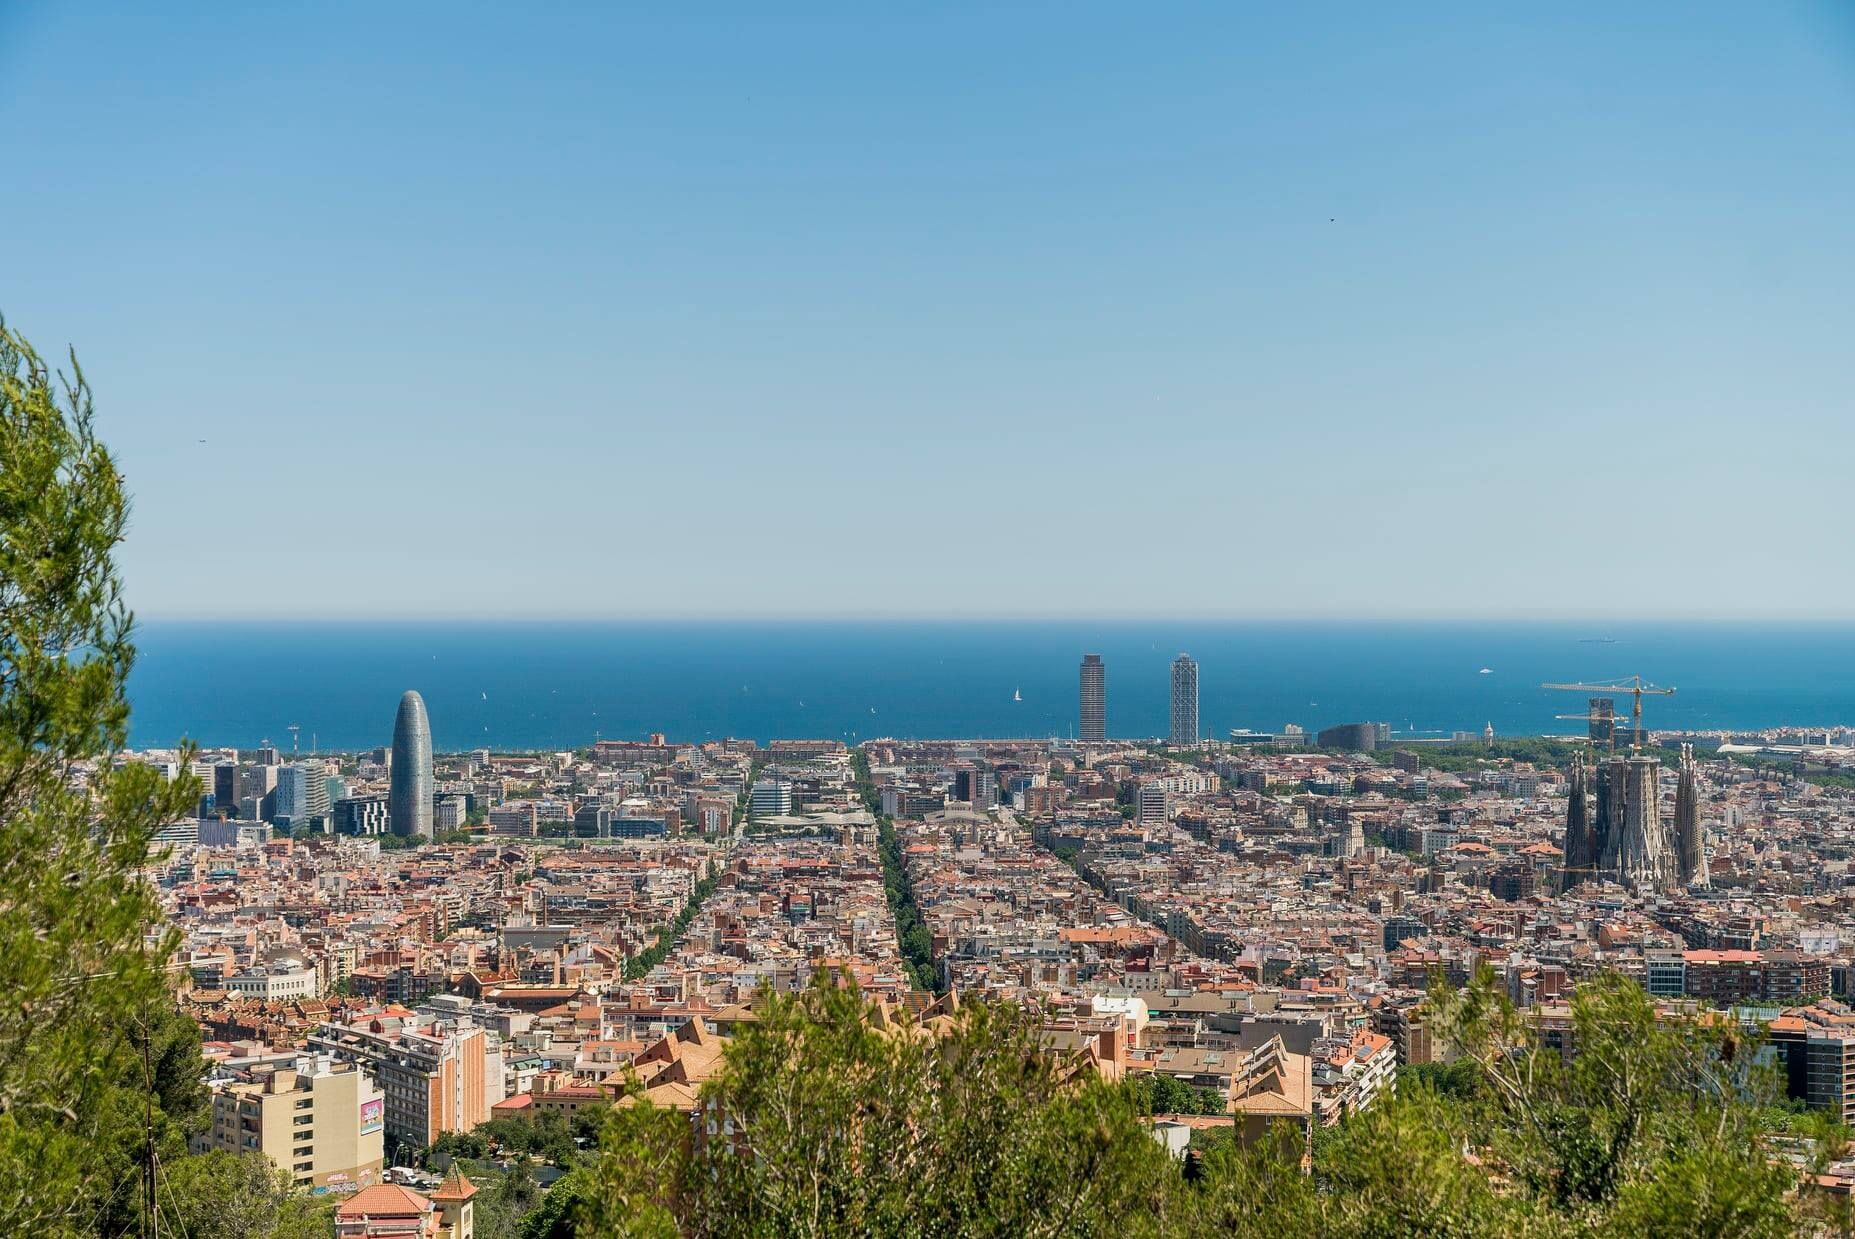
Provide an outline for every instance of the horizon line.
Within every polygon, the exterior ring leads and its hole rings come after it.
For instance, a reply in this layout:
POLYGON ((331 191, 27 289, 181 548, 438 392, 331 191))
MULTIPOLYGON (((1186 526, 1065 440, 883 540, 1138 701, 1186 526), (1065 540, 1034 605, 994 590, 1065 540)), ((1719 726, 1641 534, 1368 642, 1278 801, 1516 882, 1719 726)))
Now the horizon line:
POLYGON ((729 625, 842 622, 941 624, 1058 623, 1182 623, 1396 625, 1405 624, 1516 624, 1590 627, 1700 624, 1855 625, 1855 613, 1778 614, 1765 612, 1713 612, 1680 614, 1596 615, 1566 613, 1454 612, 1389 612, 1374 614, 1315 612, 1035 612, 949 613, 886 611, 788 612, 650 612, 646 613, 522 612, 423 613, 230 613, 137 611, 132 614, 137 625, 151 623, 303 625, 639 624, 690 623, 729 625))

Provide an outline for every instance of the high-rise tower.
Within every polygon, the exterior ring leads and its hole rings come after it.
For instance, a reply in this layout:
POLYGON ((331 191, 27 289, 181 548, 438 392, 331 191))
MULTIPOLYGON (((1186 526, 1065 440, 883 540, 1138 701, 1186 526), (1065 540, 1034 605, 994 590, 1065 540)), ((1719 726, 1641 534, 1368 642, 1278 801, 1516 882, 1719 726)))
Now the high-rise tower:
POLYGON ((1187 654, 1181 653, 1171 664, 1171 702, 1169 743, 1175 747, 1195 746, 1200 738, 1199 718, 1198 664, 1187 654))
POLYGON ((389 824, 393 834, 404 837, 416 834, 430 837, 432 830, 433 768, 431 737, 425 704, 418 692, 409 690, 401 697, 394 727, 389 789, 389 824))
POLYGON ((1674 841, 1679 881, 1684 886, 1696 883, 1707 884, 1709 880, 1701 833, 1697 767, 1691 745, 1683 745, 1674 808, 1674 841))
POLYGON ((1097 654, 1084 654, 1080 669, 1080 713, 1079 740, 1086 741, 1105 741, 1105 669, 1101 656, 1097 654))

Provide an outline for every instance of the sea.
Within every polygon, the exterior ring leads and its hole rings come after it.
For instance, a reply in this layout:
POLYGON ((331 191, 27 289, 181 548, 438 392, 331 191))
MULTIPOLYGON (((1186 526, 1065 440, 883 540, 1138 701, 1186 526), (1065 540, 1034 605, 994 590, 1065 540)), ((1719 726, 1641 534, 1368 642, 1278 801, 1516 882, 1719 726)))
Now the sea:
POLYGON ((424 695, 437 749, 554 750, 663 732, 673 743, 740 738, 1051 738, 1075 734, 1079 659, 1085 651, 1104 656, 1110 736, 1157 737, 1168 730, 1170 660, 1184 651, 1200 662, 1200 725, 1205 736, 1361 721, 1387 721, 1397 737, 1432 738, 1492 726, 1500 736, 1578 733, 1587 693, 1542 689, 1542 682, 1599 681, 1637 674, 1677 692, 1644 700, 1650 728, 1732 729, 1855 725, 1855 625, 1062 621, 300 622, 150 621, 138 627, 139 656, 130 680, 132 745, 163 748, 185 737, 204 745, 353 751, 389 743, 399 695, 410 688, 424 695))

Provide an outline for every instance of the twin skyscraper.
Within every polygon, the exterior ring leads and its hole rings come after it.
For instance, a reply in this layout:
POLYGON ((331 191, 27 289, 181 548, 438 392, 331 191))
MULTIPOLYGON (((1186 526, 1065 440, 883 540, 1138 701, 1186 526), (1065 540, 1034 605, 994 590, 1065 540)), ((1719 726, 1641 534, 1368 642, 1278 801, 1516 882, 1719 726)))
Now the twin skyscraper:
MULTIPOLYGON (((1171 663, 1170 726, 1168 740, 1173 747, 1194 746, 1200 739, 1198 665, 1189 655, 1182 653, 1171 663)), ((1079 740, 1086 742, 1106 741, 1106 711, 1105 666, 1100 654, 1084 654, 1080 668, 1079 695, 1079 740)))

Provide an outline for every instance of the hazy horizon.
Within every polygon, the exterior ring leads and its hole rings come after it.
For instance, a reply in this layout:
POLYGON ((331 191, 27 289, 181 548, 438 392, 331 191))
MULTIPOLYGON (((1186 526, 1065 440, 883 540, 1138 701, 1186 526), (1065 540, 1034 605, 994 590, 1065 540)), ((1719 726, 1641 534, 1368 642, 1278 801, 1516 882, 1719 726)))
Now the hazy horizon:
POLYGON ((656 613, 376 613, 202 613, 134 611, 135 623, 212 626, 425 625, 658 625, 676 623, 716 625, 872 623, 940 625, 1097 623, 1105 625, 1167 623, 1251 625, 1402 626, 1588 627, 1592 629, 1642 627, 1837 627, 1855 624, 1855 615, 1694 614, 1690 615, 1408 613, 1362 614, 1275 613, 1227 614, 1181 612, 947 613, 818 612, 656 613))
POLYGON ((1152 13, 1099 4, 876 11, 849 5, 662 11, 570 6, 543 14, 422 4, 161 13, 144 6, 17 4, 0 9, 0 108, 16 183, 0 213, 12 243, 0 311, 53 359, 76 347, 137 506, 122 560, 130 602, 151 618, 902 618, 1855 619, 1855 574, 1840 571, 1855 401, 1855 10, 1802 2, 1267 10, 1198 3, 1152 13))

